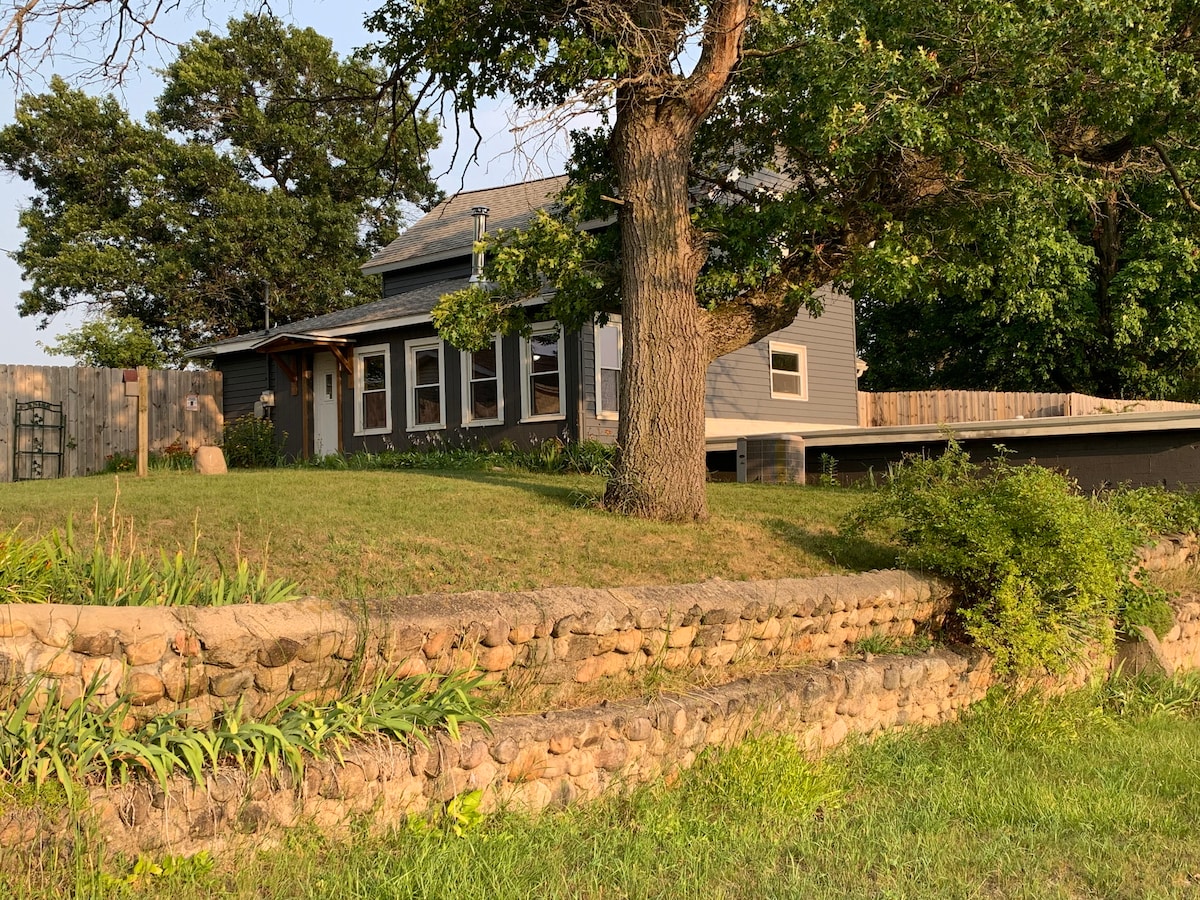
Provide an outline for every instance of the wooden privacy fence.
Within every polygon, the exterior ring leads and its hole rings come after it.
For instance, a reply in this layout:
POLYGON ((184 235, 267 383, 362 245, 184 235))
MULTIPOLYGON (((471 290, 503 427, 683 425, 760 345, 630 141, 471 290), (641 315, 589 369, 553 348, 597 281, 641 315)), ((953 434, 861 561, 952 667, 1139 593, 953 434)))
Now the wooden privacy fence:
MULTIPOLYGON (((0 365, 0 482, 15 481, 14 450, 27 448, 30 438, 23 427, 20 444, 15 428, 16 404, 35 400, 61 405, 65 424, 60 447, 55 443, 51 449, 62 452, 62 476, 89 475, 103 470, 111 455, 136 455, 138 391, 136 382, 127 383, 125 370, 75 367, 0 365)), ((221 373, 208 371, 149 370, 148 395, 149 448, 152 453, 178 443, 191 451, 202 445, 219 444, 223 431, 221 373)), ((53 435, 47 435, 46 441, 58 441, 53 435)), ((57 468, 44 474, 57 475, 57 468)), ((29 477, 23 469, 19 477, 29 477)))
POLYGON ((1077 393, 958 391, 858 392, 858 413, 860 427, 877 427, 987 421, 1054 416, 1075 416, 1113 413, 1200 410, 1200 404, 1150 400, 1120 400, 1100 398, 1077 393))

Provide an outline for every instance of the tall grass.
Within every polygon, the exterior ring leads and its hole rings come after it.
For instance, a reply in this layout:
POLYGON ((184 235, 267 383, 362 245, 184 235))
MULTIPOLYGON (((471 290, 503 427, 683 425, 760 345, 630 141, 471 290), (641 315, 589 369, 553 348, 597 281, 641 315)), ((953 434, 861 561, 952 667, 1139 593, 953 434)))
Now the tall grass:
MULTIPOLYGON (((531 817, 501 812, 483 821, 463 814, 440 829, 401 823, 382 837, 358 831, 347 839, 298 829, 268 853, 220 858, 214 868, 177 866, 178 874, 140 879, 128 896, 192 898, 612 898, 847 898, 1104 897, 1193 898, 1200 884, 1196 838, 1200 804, 1195 748, 1200 745, 1200 678, 1172 682, 1133 681, 1057 698, 995 696, 954 725, 884 736, 870 744, 849 745, 815 762, 805 758, 788 738, 762 736, 728 751, 707 753, 694 767, 663 783, 616 792, 601 802, 531 817)), ((98 896, 106 878, 129 878, 151 864, 144 860, 111 863, 104 872, 82 846, 78 852, 88 865, 53 859, 34 870, 28 854, 8 857, 18 895, 54 896, 73 890, 80 896, 98 896)))
POLYGON ((369 690, 323 704, 288 701, 260 720, 248 719, 240 703, 224 713, 213 727, 201 729, 182 724, 183 711, 157 716, 141 725, 133 722, 125 699, 104 707, 97 703, 97 682, 93 682, 75 699, 64 705, 57 682, 35 680, 26 685, 0 717, 0 783, 41 787, 55 782, 72 798, 80 784, 126 782, 137 776, 151 777, 166 790, 172 775, 182 774, 202 784, 205 769, 234 763, 254 777, 266 768, 275 777, 288 770, 299 787, 307 758, 338 757, 351 741, 379 734, 398 741, 428 743, 429 734, 442 729, 457 738, 460 724, 475 723, 488 727, 473 693, 482 676, 413 677, 379 682, 369 690))
POLYGON ((190 549, 149 554, 140 549, 132 521, 117 515, 115 502, 106 528, 97 513, 93 514, 94 533, 88 550, 81 547, 70 518, 62 531, 55 529, 40 537, 24 538, 16 528, 0 537, 0 602, 40 603, 45 602, 90 605, 129 606, 227 605, 233 603, 272 603, 294 599, 300 594, 296 584, 283 579, 269 580, 265 568, 253 572, 249 561, 239 556, 229 570, 219 567, 215 576, 199 556, 197 528, 190 549))

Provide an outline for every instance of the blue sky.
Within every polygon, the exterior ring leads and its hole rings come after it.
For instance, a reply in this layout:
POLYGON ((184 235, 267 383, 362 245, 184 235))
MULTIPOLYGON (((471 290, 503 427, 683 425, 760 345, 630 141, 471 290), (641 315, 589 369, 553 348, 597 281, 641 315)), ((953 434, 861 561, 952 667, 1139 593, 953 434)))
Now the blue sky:
MULTIPOLYGON (((484 138, 477 163, 467 167, 462 159, 450 171, 453 136, 449 132, 432 159, 440 186, 449 193, 548 175, 561 170, 561 141, 545 147, 543 141, 525 141, 524 146, 540 148, 532 157, 518 148, 520 137, 512 133, 511 112, 501 103, 476 112, 476 122, 484 138)), ((62 313, 43 331, 37 329, 37 319, 20 318, 16 309, 23 286, 19 267, 6 255, 0 255, 0 364, 72 364, 69 358, 47 356, 36 342, 52 343, 56 335, 79 324, 80 314, 62 313)), ((286 20, 310 27, 332 39, 338 52, 344 54, 368 42, 369 37, 361 23, 379 0, 340 0, 334 3, 317 0, 292 0, 287 4, 273 3, 275 13, 286 20)), ((168 44, 146 51, 120 85, 81 84, 92 93, 114 93, 137 119, 151 106, 161 86, 153 70, 169 62, 172 52, 168 44)), ((0 174, 0 248, 7 252, 16 249, 23 238, 16 221, 19 209, 27 203, 31 192, 24 182, 0 174)), ((164 21, 160 33, 172 40, 184 41, 201 29, 220 31, 233 4, 210 4, 205 8, 207 19, 190 4, 164 21)), ((41 91, 53 73, 72 80, 80 64, 67 59, 46 62, 26 75, 25 91, 41 91)), ((18 91, 11 83, 0 83, 0 127, 11 122, 18 91)), ((468 156, 469 147, 464 147, 459 157, 468 156)))

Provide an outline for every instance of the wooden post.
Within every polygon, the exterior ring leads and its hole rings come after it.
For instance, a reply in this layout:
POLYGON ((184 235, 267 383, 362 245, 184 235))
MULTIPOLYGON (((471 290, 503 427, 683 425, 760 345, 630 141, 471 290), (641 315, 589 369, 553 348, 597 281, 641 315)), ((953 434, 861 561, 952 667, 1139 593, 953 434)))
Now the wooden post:
POLYGON ((145 478, 148 474, 149 427, 148 418, 149 396, 149 369, 145 366, 137 367, 138 381, 137 434, 137 475, 145 478))

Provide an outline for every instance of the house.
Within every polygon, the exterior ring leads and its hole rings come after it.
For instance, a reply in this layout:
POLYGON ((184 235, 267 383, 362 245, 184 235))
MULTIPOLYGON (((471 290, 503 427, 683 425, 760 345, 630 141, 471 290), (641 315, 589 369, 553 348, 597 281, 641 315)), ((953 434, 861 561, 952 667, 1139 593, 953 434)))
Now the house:
MULTIPOLYGON (((482 230, 520 228, 538 208, 548 207, 566 179, 558 177, 457 194, 428 213, 363 266, 382 277, 382 300, 210 344, 189 353, 192 358, 208 358, 224 377, 225 419, 271 410, 278 429, 286 433, 285 451, 294 457, 418 446, 436 441, 463 443, 535 442, 550 439, 615 441, 621 346, 620 318, 578 332, 561 333, 553 321, 536 324, 530 337, 503 336, 483 351, 462 352, 438 338, 429 311, 442 295, 465 287, 483 263, 473 255, 473 243, 482 230)), ((803 311, 792 325, 715 361, 707 372, 706 407, 710 446, 728 448, 738 436, 857 426, 856 348, 852 301, 827 288, 824 314, 815 320, 803 311)))

